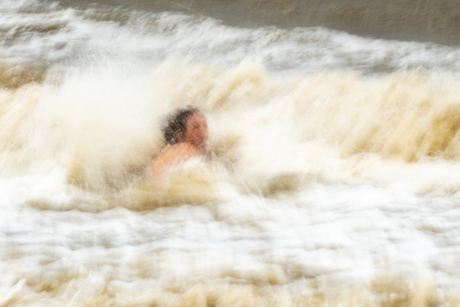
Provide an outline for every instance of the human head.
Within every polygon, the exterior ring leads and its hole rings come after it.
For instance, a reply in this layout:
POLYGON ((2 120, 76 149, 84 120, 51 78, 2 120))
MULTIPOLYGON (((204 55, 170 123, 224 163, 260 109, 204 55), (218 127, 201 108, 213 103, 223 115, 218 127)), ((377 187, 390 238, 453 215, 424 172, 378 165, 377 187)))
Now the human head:
POLYGON ((186 142, 191 144, 200 149, 204 149, 206 145, 208 134, 206 121, 203 114, 196 107, 187 106, 179 109, 169 117, 166 124, 162 130, 167 144, 175 144, 181 142, 186 142))

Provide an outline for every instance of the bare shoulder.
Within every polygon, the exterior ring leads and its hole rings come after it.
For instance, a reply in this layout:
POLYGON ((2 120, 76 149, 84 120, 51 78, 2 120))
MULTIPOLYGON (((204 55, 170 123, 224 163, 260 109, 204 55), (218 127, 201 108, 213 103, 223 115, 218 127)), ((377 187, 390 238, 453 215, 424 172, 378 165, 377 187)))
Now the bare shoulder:
POLYGON ((201 156, 201 151, 199 150, 194 146, 188 143, 180 143, 170 147, 174 147, 174 150, 176 150, 175 154, 179 157, 186 159, 197 157, 201 156))
POLYGON ((187 143, 180 143, 165 147, 160 153, 157 158, 153 160, 149 167, 150 174, 157 178, 161 177, 165 170, 170 166, 178 163, 183 162, 191 158, 201 156, 201 152, 193 146, 187 143))
POLYGON ((159 160, 160 161, 164 161, 165 163, 169 163, 180 162, 188 159, 193 157, 197 157, 201 155, 201 153, 198 149, 191 145, 187 143, 181 143, 173 145, 167 146, 160 154, 155 161, 159 160))

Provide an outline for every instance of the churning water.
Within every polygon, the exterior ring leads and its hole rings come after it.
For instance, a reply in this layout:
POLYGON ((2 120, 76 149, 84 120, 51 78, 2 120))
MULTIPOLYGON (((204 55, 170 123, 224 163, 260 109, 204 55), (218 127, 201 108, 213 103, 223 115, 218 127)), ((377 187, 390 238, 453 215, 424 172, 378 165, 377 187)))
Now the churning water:
POLYGON ((0 8, 0 306, 460 306, 460 49, 458 45, 458 4, 454 2, 390 1, 191 1, 77 1, 2 0, 0 8), (190 162, 159 185, 144 179, 144 168, 164 146, 159 126, 164 115, 184 105, 198 106, 207 116, 210 132, 208 165, 190 162))

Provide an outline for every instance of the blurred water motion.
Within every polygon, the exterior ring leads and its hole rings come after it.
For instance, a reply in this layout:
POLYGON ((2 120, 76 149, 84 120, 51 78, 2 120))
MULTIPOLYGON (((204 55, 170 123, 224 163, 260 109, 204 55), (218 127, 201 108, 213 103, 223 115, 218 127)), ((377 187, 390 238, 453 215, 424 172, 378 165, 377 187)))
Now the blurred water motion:
POLYGON ((415 3, 419 13, 387 1, 380 12, 378 1, 314 2, 310 12, 298 1, 234 2, 91 2, 2 1, 0 5, 0 206, 1 306, 352 306, 460 306, 460 217, 459 213, 460 169, 460 96, 458 75, 460 52, 452 36, 457 5, 444 0, 440 5, 415 3), (210 135, 206 164, 192 163, 176 168, 161 185, 145 178, 145 167, 164 146, 159 124, 164 115, 181 106, 196 105, 207 117, 210 135), (242 15, 219 12, 223 6, 255 17, 244 24, 242 15), (364 38, 330 28, 377 36, 381 38, 364 38), (411 40, 445 42, 449 47, 430 42, 416 43, 411 40), (445 22, 434 23, 438 15, 446 17, 445 22), (416 30, 419 20, 431 22, 416 30), (388 37, 407 41, 390 41, 388 37))

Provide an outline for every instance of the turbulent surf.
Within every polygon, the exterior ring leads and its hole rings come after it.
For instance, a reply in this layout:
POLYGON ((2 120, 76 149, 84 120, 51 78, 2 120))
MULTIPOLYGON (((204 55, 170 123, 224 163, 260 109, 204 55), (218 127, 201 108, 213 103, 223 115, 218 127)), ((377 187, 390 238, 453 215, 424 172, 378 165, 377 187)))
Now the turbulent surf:
POLYGON ((460 276, 460 53, 455 16, 459 6, 452 2, 403 2, 399 7, 392 1, 208 1, 80 1, 4 0, 0 5, 0 262, 1 274, 0 305, 5 306, 151 306, 460 306, 460 276), (190 163, 161 184, 145 179, 145 168, 165 145, 160 127, 165 116, 175 109, 191 104, 205 113, 209 127, 208 164, 190 163))

